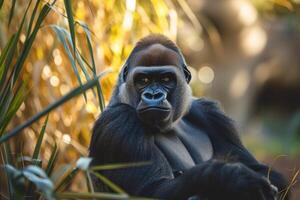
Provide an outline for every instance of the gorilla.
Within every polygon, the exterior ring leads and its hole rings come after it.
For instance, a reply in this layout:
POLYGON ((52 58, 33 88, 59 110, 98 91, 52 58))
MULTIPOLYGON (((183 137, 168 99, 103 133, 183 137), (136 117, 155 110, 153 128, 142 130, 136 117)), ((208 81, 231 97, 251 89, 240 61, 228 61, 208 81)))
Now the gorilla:
MULTIPOLYGON (((109 104, 95 123, 91 140, 89 156, 93 158, 92 166, 107 164, 150 161, 150 164, 136 167, 100 171, 100 173, 119 186, 131 195, 174 200, 198 199, 219 200, 270 200, 277 199, 282 192, 287 188, 287 183, 279 173, 260 163, 247 151, 241 142, 233 123, 219 108, 216 102, 203 98, 197 99, 192 97, 189 83, 191 76, 184 58, 178 47, 170 40, 162 35, 150 35, 140 40, 133 49, 121 70, 118 81, 109 104)), ((108 186, 93 176, 93 183, 97 191, 112 192, 108 186)))

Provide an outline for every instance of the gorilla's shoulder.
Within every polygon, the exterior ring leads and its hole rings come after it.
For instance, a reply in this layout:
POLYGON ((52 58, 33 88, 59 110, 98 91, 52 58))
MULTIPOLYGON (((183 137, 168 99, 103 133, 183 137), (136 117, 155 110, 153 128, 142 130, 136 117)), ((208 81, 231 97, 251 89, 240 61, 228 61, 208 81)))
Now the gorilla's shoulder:
MULTIPOLYGON (((112 106, 107 106, 101 114, 95 123, 93 128, 93 132, 90 147, 97 148, 99 147, 94 143, 104 143, 105 145, 109 144, 113 140, 117 140, 121 141, 123 137, 128 136, 135 135, 135 133, 141 129, 135 109, 130 106, 126 104, 119 103, 112 106)), ((97 151, 92 151, 95 152, 97 151)))
POLYGON ((230 142, 238 145, 242 145, 237 132, 234 121, 230 117, 226 116, 219 103, 219 102, 205 98, 198 98, 200 99, 193 98, 190 109, 188 113, 184 118, 199 127, 205 129, 208 134, 214 137, 222 138, 230 142))
POLYGON ((222 109, 221 108, 220 103, 214 100, 213 100, 206 98, 193 98, 192 101, 190 112, 190 114, 201 114, 216 113, 225 115, 222 109))

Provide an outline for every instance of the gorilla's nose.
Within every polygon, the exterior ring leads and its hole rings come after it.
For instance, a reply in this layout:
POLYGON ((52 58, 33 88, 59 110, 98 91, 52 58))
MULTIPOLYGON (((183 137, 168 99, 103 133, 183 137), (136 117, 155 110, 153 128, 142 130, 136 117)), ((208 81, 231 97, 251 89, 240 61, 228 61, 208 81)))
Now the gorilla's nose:
POLYGON ((161 91, 162 90, 150 91, 149 90, 144 92, 143 92, 141 97, 144 102, 149 105, 154 105, 154 106, 161 103, 162 101, 166 99, 167 96, 165 92, 161 91))

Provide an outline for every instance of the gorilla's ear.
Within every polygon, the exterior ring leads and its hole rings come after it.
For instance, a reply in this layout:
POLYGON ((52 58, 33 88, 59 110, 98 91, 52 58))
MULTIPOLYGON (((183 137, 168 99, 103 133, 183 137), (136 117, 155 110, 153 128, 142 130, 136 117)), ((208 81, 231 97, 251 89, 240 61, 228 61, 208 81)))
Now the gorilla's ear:
POLYGON ((120 71, 120 76, 122 80, 123 83, 124 81, 125 83, 126 79, 128 72, 128 66, 127 61, 123 66, 121 72, 120 71))
POLYGON ((188 69, 186 64, 184 64, 183 68, 184 74, 186 78, 187 83, 189 83, 192 77, 191 78, 191 73, 188 69))

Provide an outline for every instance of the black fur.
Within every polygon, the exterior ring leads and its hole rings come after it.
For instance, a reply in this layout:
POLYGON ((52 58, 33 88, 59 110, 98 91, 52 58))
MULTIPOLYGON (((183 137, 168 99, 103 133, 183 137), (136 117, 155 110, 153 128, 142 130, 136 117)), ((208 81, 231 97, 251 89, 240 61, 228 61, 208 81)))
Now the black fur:
MULTIPOLYGON (((259 163, 244 147, 231 120, 220 110, 215 102, 205 99, 191 100, 187 113, 178 102, 185 105, 189 102, 182 102, 180 91, 184 90, 186 82, 180 81, 175 92, 177 104, 172 104, 173 99, 169 100, 175 113, 180 110, 181 118, 177 119, 192 125, 196 129, 205 133, 210 140, 213 150, 213 155, 211 159, 204 161, 196 161, 193 167, 183 170, 182 175, 175 173, 168 156, 155 142, 156 134, 172 134, 172 126, 166 130, 152 129, 150 123, 146 125, 140 120, 135 107, 123 102, 120 97, 120 85, 125 83, 123 67, 119 81, 110 103, 95 124, 90 146, 90 155, 93 159, 92 165, 96 165, 129 162, 151 161, 150 165, 124 169, 106 170, 99 172, 121 187, 131 195, 151 197, 163 199, 178 200, 187 199, 194 196, 201 199, 218 200, 222 199, 241 200, 272 200, 276 194, 273 184, 280 191, 285 190, 287 184, 280 174, 272 170, 268 181, 267 178, 269 167, 259 163)), ((107 186, 94 177, 93 181, 97 190, 111 192, 107 186)), ((142 43, 138 43, 138 49, 145 49, 142 43)), ((146 40, 147 45, 153 44, 153 40, 146 40)), ((182 79, 186 76, 178 76, 177 80, 182 79)), ((175 47, 167 41, 171 49, 175 47)), ((156 39, 154 43, 160 41, 156 39)), ((182 143, 186 146, 190 144, 182 143)))

